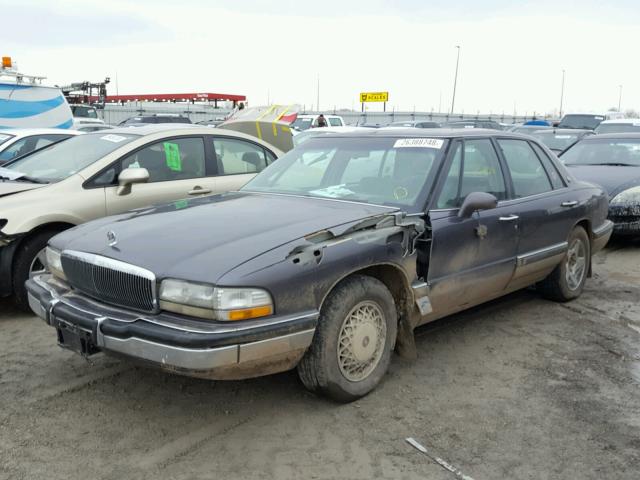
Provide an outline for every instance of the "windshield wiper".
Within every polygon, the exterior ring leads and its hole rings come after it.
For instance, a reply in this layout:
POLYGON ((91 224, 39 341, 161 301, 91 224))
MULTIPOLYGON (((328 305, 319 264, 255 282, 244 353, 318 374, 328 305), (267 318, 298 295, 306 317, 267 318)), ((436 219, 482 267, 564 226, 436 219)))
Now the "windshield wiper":
POLYGON ((607 163, 599 163, 591 164, 589 165, 606 166, 622 166, 639 167, 640 165, 634 164, 625 163, 617 162, 609 162, 607 163))

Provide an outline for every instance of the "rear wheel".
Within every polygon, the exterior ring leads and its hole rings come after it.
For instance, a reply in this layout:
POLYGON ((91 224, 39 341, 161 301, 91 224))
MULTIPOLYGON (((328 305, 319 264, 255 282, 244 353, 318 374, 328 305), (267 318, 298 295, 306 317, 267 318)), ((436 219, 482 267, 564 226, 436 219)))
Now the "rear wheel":
POLYGON ((45 251, 48 241, 60 231, 57 230, 44 230, 33 235, 24 240, 17 251, 13 266, 13 273, 12 277, 14 298, 15 302, 20 309, 29 312, 30 310, 25 286, 25 282, 31 277, 48 271, 46 263, 45 251))
POLYGON ((571 233, 568 239, 568 249, 564 259, 548 277, 538 284, 538 288, 545 297, 555 301, 565 302, 575 299, 581 295, 588 275, 591 259, 590 239, 583 227, 577 226, 571 233))
POLYGON ((340 402, 349 402, 366 395, 378 385, 388 368, 397 332, 397 313, 392 295, 383 283, 369 276, 355 275, 341 282, 328 296, 323 306, 312 344, 298 366, 298 373, 306 388, 340 402))

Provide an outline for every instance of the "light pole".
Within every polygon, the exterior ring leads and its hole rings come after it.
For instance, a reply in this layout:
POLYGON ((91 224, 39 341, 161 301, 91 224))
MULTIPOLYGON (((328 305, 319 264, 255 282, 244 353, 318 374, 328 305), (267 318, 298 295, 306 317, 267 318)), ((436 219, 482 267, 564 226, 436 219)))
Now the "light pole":
POLYGON ((318 72, 317 79, 317 111, 320 111, 320 104, 319 106, 320 98, 320 75, 318 72))
POLYGON ((457 50, 457 56, 455 74, 454 78, 453 93, 452 97, 451 114, 454 114, 455 99, 457 83, 460 52, 461 47, 458 45, 454 46, 457 50))
POLYGON ((618 108, 618 112, 622 111, 621 110, 621 103, 622 93, 623 85, 619 85, 619 97, 618 108))
POLYGON ((559 115, 560 119, 562 117, 563 101, 564 94, 565 78, 565 71, 563 68, 562 73, 561 93, 560 102, 559 115))

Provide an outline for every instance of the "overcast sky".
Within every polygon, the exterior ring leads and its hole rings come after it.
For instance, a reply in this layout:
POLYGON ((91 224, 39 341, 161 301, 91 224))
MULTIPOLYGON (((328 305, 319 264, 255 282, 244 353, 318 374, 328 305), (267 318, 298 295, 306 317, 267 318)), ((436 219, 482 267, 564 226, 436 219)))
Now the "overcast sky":
POLYGON ((389 108, 400 110, 450 109, 457 45, 462 46, 455 111, 493 113, 551 112, 559 107, 562 70, 566 70, 564 111, 596 111, 618 106, 619 85, 623 85, 622 109, 640 109, 640 64, 636 58, 640 31, 640 9, 636 0, 535 1, 485 0, 430 1, 426 0, 184 0, 177 2, 154 0, 121 1, 59 0, 55 2, 27 0, 0 0, 0 54, 13 56, 24 73, 46 75, 52 84, 61 84, 112 77, 109 94, 116 94, 116 73, 119 94, 203 92, 245 94, 253 106, 274 102, 309 106, 316 103, 317 75, 320 74, 320 106, 324 109, 358 107, 359 91, 390 91, 389 108))

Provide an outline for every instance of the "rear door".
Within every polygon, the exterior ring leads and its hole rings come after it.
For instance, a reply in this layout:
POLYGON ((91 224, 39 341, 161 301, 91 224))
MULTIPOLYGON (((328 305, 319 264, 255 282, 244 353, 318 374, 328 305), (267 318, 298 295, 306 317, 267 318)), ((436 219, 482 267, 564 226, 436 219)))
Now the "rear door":
POLYGON ((513 186, 513 199, 506 203, 518 213, 520 236, 517 267, 514 277, 514 287, 526 286, 549 273, 562 258, 566 252, 568 235, 577 216, 574 209, 579 207, 579 202, 572 196, 576 193, 568 188, 552 161, 540 147, 533 142, 523 140, 502 138, 496 141, 499 151, 503 157, 513 186))
POLYGON ((204 137, 200 136, 190 136, 165 139, 151 143, 127 155, 115 163, 96 179, 97 183, 103 182, 109 185, 105 189, 107 215, 158 203, 213 193, 216 189, 215 166, 211 160, 213 154, 208 155, 204 137), (126 168, 147 168, 150 176, 148 183, 133 185, 130 193, 123 195, 117 195, 117 175, 126 168))
POLYGON ((518 217, 513 207, 507 203, 510 193, 508 181, 492 141, 487 138, 460 141, 454 146, 434 203, 429 213, 432 230, 431 255, 427 278, 431 289, 430 297, 434 310, 439 313, 449 313, 487 300, 503 293, 511 280, 515 270, 518 239, 518 217), (457 213, 465 197, 471 192, 484 192, 492 194, 499 200, 498 207, 492 210, 477 212, 470 218, 460 218, 457 213))
POLYGON ((212 143, 218 176, 215 183, 215 192, 220 193, 239 189, 276 159, 274 154, 260 145, 245 139, 220 136, 210 136, 207 141, 212 143))

